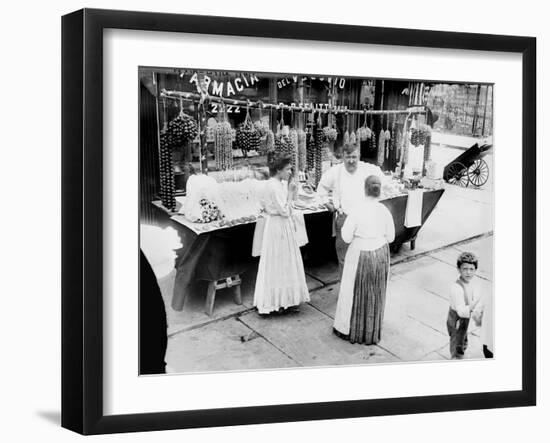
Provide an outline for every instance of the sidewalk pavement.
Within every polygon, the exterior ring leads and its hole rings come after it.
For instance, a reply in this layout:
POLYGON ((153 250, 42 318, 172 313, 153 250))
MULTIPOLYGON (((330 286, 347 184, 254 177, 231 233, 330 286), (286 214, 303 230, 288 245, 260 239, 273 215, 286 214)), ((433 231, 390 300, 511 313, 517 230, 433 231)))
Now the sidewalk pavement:
MULTIPOLYGON (((178 333, 172 323, 166 359, 172 372, 200 372, 316 366, 345 365, 415 361, 436 361, 450 359, 446 326, 449 286, 457 277, 456 258, 460 252, 467 250, 477 254, 481 263, 476 280, 484 292, 492 291, 492 235, 470 242, 446 248, 438 252, 392 266, 381 341, 377 346, 354 345, 335 336, 332 332, 332 328, 339 287, 338 283, 323 285, 311 279, 311 302, 302 305, 299 312, 263 318, 252 307, 254 274, 245 277, 243 292, 243 306, 234 305, 229 288, 217 294, 214 316, 210 318, 203 313, 204 298, 196 296, 191 299, 185 310, 187 322, 179 324, 181 329, 178 333)), ((478 329, 471 324, 466 359, 483 358, 478 329)), ((163 293, 171 289, 168 284, 163 287, 163 293)))

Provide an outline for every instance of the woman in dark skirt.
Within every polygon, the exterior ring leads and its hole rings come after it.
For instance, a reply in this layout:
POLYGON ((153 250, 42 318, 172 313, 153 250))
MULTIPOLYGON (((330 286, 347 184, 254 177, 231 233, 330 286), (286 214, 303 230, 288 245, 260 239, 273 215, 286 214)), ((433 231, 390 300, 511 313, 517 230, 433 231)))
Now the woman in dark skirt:
POLYGON ((342 228, 342 239, 350 245, 346 254, 334 324, 334 333, 352 343, 375 344, 380 342, 390 262, 389 244, 394 240, 395 230, 393 218, 389 210, 378 201, 381 190, 381 182, 377 176, 369 176, 365 182, 365 201, 348 215, 342 228))

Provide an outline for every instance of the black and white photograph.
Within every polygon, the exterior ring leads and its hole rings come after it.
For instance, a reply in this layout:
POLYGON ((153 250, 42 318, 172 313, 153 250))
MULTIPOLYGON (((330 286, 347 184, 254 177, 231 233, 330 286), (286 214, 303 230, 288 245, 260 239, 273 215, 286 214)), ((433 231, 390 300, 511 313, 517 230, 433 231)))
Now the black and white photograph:
POLYGON ((139 375, 276 370, 300 368, 446 362, 450 365, 466 360, 486 361, 496 357, 493 314, 494 298, 493 283, 494 177, 493 108, 495 84, 438 79, 365 78, 317 73, 225 71, 212 67, 140 66, 138 70, 139 104, 139 375))

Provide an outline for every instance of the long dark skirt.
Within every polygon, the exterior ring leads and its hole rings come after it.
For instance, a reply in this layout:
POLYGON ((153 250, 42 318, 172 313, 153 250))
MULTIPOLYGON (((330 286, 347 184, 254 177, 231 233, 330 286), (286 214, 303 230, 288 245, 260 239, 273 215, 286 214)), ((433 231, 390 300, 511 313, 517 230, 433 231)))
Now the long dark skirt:
POLYGON ((389 248, 387 244, 375 251, 361 251, 354 286, 354 296, 351 316, 349 341, 353 343, 375 344, 380 341, 385 306, 386 292, 389 271, 390 259, 389 248))

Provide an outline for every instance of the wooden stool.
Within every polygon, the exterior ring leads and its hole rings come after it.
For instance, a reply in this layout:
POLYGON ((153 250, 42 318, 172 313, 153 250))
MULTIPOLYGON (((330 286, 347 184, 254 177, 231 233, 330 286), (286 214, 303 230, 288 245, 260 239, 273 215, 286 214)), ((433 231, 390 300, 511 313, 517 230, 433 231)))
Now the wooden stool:
POLYGON ((229 288, 234 287, 234 295, 233 293, 234 302, 239 305, 242 305, 241 290, 241 281, 240 276, 241 275, 237 274, 232 276, 214 281, 210 281, 208 285, 206 301, 205 308, 206 313, 210 316, 212 316, 213 311, 216 292, 218 289, 229 288))

